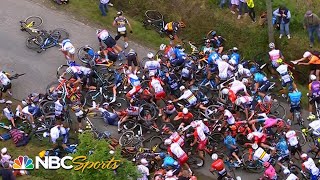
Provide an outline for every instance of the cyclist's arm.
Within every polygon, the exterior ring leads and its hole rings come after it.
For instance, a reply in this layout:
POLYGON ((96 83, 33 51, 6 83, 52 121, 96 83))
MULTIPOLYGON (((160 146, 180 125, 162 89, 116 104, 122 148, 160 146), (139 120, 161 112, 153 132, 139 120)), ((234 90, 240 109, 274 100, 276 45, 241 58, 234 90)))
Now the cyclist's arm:
POLYGON ((126 20, 129 27, 132 32, 132 27, 128 20, 126 20))
POLYGON ((117 26, 116 20, 114 20, 112 24, 113 26, 117 26))

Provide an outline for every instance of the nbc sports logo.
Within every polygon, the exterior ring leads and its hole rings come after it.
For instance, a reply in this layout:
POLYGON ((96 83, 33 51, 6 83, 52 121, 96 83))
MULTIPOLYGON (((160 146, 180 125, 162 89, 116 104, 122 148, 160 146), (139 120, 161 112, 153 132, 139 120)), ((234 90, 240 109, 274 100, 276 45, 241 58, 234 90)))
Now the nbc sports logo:
POLYGON ((33 160, 27 156, 20 156, 14 160, 13 169, 17 169, 24 170, 34 169, 34 167, 33 160))

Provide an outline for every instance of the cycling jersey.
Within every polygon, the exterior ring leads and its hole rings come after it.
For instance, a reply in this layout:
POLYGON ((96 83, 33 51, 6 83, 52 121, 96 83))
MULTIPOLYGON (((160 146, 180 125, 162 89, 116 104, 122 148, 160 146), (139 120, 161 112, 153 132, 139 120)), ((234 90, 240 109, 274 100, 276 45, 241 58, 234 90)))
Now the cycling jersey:
POLYGON ((186 55, 182 50, 178 48, 174 48, 174 50, 173 50, 176 57, 176 59, 183 60, 187 59, 186 58, 186 55))
POLYGON ((74 76, 77 78, 81 78, 83 76, 89 75, 91 73, 91 69, 89 68, 88 68, 81 66, 73 66, 71 67, 70 67, 72 71, 74 76))
POLYGON ((249 69, 245 68, 244 67, 241 73, 238 71, 241 76, 246 77, 251 77, 252 74, 251 73, 249 69))
POLYGON ((209 103, 209 99, 208 98, 205 94, 200 91, 198 91, 196 95, 196 97, 199 101, 200 102, 204 104, 205 105, 209 103))
POLYGON ((222 46, 223 40, 224 39, 220 36, 218 36, 212 39, 210 39, 211 42, 214 46, 215 47, 217 48, 222 46))
POLYGON ((313 98, 314 97, 318 97, 320 94, 320 81, 314 81, 310 83, 309 86, 309 90, 311 90, 313 98))
POLYGON ((242 96, 237 99, 240 99, 241 104, 245 106, 245 108, 250 106, 253 100, 254 99, 250 96, 242 96))
POLYGON ((266 117, 268 118, 262 118, 265 120, 264 123, 264 127, 267 128, 271 127, 277 124, 278 120, 279 119, 271 118, 270 118, 266 117))
POLYGON ((126 30, 126 25, 128 22, 126 18, 122 16, 119 16, 115 18, 114 21, 117 25, 118 26, 117 31, 120 32, 125 32, 126 30))
POLYGON ((207 52, 211 53, 215 50, 214 49, 213 47, 208 47, 204 46, 203 45, 202 50, 205 54, 207 52))
POLYGON ((228 125, 232 125, 235 124, 235 119, 232 113, 227 109, 225 109, 224 112, 224 116, 228 118, 226 119, 228 123, 228 125))
POLYGON ((247 92, 246 87, 246 85, 240 81, 236 80, 234 81, 231 83, 230 83, 231 85, 230 90, 233 91, 236 95, 239 91, 244 90, 242 91, 247 92))
POLYGON ((167 105, 164 110, 164 112, 168 115, 172 115, 175 111, 176 113, 176 107, 175 109, 174 105, 170 104, 171 105, 167 105))
POLYGON ((139 115, 139 113, 143 110, 141 109, 137 106, 131 106, 131 105, 125 110, 127 111, 127 115, 131 116, 135 116, 139 115))
POLYGON ((179 28, 179 26, 178 28, 179 22, 170 22, 165 25, 165 30, 170 31, 177 32, 179 28))
POLYGON ((189 80, 192 78, 191 69, 187 67, 185 67, 181 70, 181 74, 182 78, 189 80))
POLYGON ((282 55, 281 54, 280 50, 277 50, 275 49, 269 52, 269 57, 271 61, 276 61, 280 59, 282 55))
POLYGON ((294 106, 299 105, 301 100, 302 94, 301 92, 297 91, 293 92, 288 93, 288 96, 290 100, 291 105, 294 106))
POLYGON ((63 40, 61 44, 62 44, 62 50, 65 51, 69 51, 73 49, 74 49, 74 47, 71 43, 70 39, 67 39, 63 40))
POLYGON ((154 72, 156 74, 158 70, 159 68, 160 70, 160 64, 159 62, 155 60, 150 60, 152 61, 148 61, 145 63, 145 67, 143 68, 148 69, 149 72, 154 72))
POLYGON ((253 160, 261 160, 262 162, 266 162, 270 160, 270 154, 267 154, 265 150, 260 147, 257 149, 256 149, 253 155, 253 160))
POLYGON ((138 171, 141 173, 142 177, 136 179, 139 180, 148 180, 148 177, 150 174, 148 167, 147 167, 144 165, 141 164, 137 166, 138 171))
POLYGON ((163 160, 163 162, 162 167, 166 168, 170 167, 174 169, 179 169, 180 166, 179 165, 177 161, 175 160, 170 156, 166 156, 163 160))
POLYGON ((226 62, 221 60, 217 60, 216 62, 218 66, 219 74, 218 76, 223 80, 226 80, 228 77, 229 70, 233 70, 234 69, 231 65, 226 62))
POLYGON ((306 161, 302 163, 304 167, 308 170, 309 170, 309 172, 313 175, 317 175, 319 174, 319 170, 315 164, 313 159, 312 158, 308 158, 307 161, 306 161))
POLYGON ((153 88, 156 94, 164 91, 162 86, 161 83, 162 81, 158 78, 152 78, 152 79, 149 83, 150 88, 153 88))
POLYGON ((297 145, 299 143, 298 140, 296 133, 294 130, 291 130, 286 133, 286 137, 290 146, 292 146, 292 147, 297 145))
POLYGON ((165 79, 167 84, 169 85, 170 89, 175 90, 179 89, 178 88, 178 85, 177 80, 175 76, 171 74, 170 73, 168 77, 167 75, 165 79))
POLYGON ((281 75, 281 79, 283 83, 287 83, 292 82, 292 79, 288 71, 288 65, 283 64, 281 65, 276 69, 279 74, 281 75))
POLYGON ((176 57, 175 56, 174 48, 170 46, 167 46, 164 52, 165 56, 170 60, 172 60, 176 57))
POLYGON ((31 114, 34 116, 41 116, 41 111, 39 107, 34 105, 29 105, 25 107, 22 109, 22 111, 23 113, 28 114, 30 113, 31 114))
POLYGON ((261 85, 267 81, 268 81, 267 77, 264 75, 260 73, 255 73, 254 76, 254 81, 260 84, 261 85))
POLYGON ((218 53, 214 51, 210 53, 207 60, 208 64, 215 64, 217 60, 221 60, 221 59, 218 53))
POLYGON ((134 87, 142 85, 141 84, 139 78, 138 79, 137 75, 133 74, 130 74, 126 77, 128 77, 128 82, 134 87))
POLYGON ((55 116, 60 116, 62 113, 64 108, 64 104, 62 100, 58 100, 54 102, 55 108, 55 116))
POLYGON ((9 120, 14 117, 14 114, 11 109, 10 109, 6 107, 6 108, 3 109, 3 115, 6 116, 7 119, 9 120))
POLYGON ((183 114, 183 112, 178 112, 177 116, 180 117, 181 117, 183 123, 187 124, 191 124, 190 123, 192 120, 194 116, 190 112, 186 114, 183 114))
POLYGON ((275 170, 273 166, 271 165, 269 165, 269 167, 265 169, 264 176, 268 178, 270 180, 277 180, 277 175, 275 170))
POLYGON ((236 145, 236 142, 235 137, 234 139, 231 135, 227 135, 229 136, 226 136, 224 140, 224 144, 226 145, 227 149, 230 149, 228 150, 233 149, 235 148, 231 147, 236 145))
POLYGON ((233 65, 237 65, 239 63, 240 59, 240 55, 239 54, 234 52, 235 53, 232 53, 229 59, 229 63, 233 65))
POLYGON ((188 158, 187 154, 184 151, 179 145, 178 143, 173 143, 169 146, 168 151, 170 155, 174 155, 178 158, 180 165, 181 165, 187 162, 188 158))
POLYGON ((0 72, 0 83, 3 85, 7 85, 11 83, 11 81, 10 80, 4 72, 0 72))
POLYGON ((224 167, 224 163, 222 159, 218 159, 211 164, 212 169, 216 170, 221 175, 226 171, 224 167))
POLYGON ((280 141, 276 144, 276 148, 282 158, 283 157, 289 155, 289 151, 288 146, 284 138, 280 139, 280 141))
POLYGON ((259 144, 260 143, 264 143, 266 140, 266 135, 264 133, 256 131, 252 132, 253 136, 254 134, 254 138, 253 138, 255 143, 259 144))
POLYGON ((63 143, 66 144, 68 140, 69 135, 68 131, 69 130, 64 128, 64 127, 55 126, 51 128, 50 131, 51 142, 54 143, 56 143, 56 141, 61 135, 63 138, 63 143))
POLYGON ((115 113, 110 112, 103 108, 102 108, 97 109, 101 112, 103 117, 104 121, 110 125, 117 125, 119 120, 119 116, 115 113))
POLYGON ((193 93, 188 89, 189 90, 184 91, 184 93, 177 99, 181 100, 183 99, 185 100, 191 105, 195 105, 197 101, 197 99, 193 93))
POLYGON ((178 132, 174 132, 174 133, 170 135, 169 139, 173 140, 172 141, 172 142, 177 143, 182 147, 183 147, 184 143, 184 141, 183 137, 180 136, 178 132))
POLYGON ((110 38, 109 32, 107 30, 103 30, 97 35, 99 42, 100 42, 107 39, 109 36, 110 38))
POLYGON ((202 141, 206 141, 207 139, 207 138, 204 132, 202 127, 200 126, 196 127, 196 128, 193 134, 195 136, 193 137, 197 139, 201 142, 202 141))

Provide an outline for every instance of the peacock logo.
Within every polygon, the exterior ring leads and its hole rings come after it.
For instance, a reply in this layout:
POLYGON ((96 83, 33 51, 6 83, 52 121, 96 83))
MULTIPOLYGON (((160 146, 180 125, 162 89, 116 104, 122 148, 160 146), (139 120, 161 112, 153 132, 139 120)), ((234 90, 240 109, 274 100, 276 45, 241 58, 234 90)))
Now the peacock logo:
POLYGON ((18 169, 22 170, 20 169, 27 170, 34 169, 34 167, 33 160, 27 156, 20 156, 14 160, 13 169, 18 169))

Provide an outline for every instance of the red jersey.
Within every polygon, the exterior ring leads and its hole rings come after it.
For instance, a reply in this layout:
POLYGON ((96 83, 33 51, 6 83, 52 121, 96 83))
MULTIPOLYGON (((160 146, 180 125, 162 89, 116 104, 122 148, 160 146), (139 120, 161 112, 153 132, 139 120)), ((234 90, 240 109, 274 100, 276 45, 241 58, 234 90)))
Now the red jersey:
POLYGON ((194 116, 193 117, 192 113, 188 112, 190 113, 184 114, 182 113, 184 112, 178 112, 178 116, 177 114, 178 117, 182 117, 182 122, 183 122, 187 124, 191 124, 190 123, 192 120, 194 116))
POLYGON ((218 159, 212 163, 211 166, 212 168, 218 171, 222 171, 224 168, 224 164, 223 160, 219 159, 218 159))

